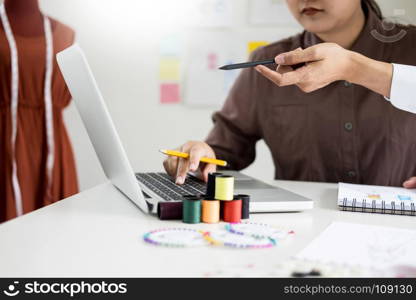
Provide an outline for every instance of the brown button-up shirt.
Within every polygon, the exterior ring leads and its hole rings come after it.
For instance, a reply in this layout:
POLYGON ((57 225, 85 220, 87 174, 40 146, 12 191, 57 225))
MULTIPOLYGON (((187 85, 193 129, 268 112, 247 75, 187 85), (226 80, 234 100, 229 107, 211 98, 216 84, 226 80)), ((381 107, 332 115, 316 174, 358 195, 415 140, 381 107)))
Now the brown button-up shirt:
MULTIPOLYGON (((399 186, 408 178, 416 175, 416 115, 395 108, 381 96, 361 86, 339 81, 317 91, 307 94, 303 92, 296 86, 278 87, 252 69, 245 69, 241 73, 234 85, 221 111, 215 113, 213 117, 214 126, 207 139, 207 143, 215 150, 217 157, 227 160, 232 169, 240 170, 252 163, 255 158, 255 143, 262 138, 270 149, 274 162, 276 179, 334 182, 344 182, 399 186)), ((385 31, 375 13, 368 12, 365 27, 351 49, 373 59, 394 63, 416 65, 416 28, 412 27, 396 26, 395 30, 385 31), (373 30, 388 37, 403 29, 408 33, 399 41, 392 43, 382 42, 374 37, 373 30)), ((309 31, 261 48, 252 54, 252 60, 268 59, 277 55, 300 47, 306 48, 323 41, 309 31)))

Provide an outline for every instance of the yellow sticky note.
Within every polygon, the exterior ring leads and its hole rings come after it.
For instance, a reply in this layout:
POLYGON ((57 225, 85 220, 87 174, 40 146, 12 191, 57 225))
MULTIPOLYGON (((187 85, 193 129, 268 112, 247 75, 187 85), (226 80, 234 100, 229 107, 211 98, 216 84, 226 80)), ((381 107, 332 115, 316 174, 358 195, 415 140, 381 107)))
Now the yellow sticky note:
POLYGON ((252 54, 250 53, 252 52, 258 48, 261 47, 268 45, 269 43, 265 41, 250 41, 248 44, 247 51, 248 49, 248 54, 252 54))
POLYGON ((180 79, 180 61, 177 59, 173 59, 167 58, 165 59, 161 59, 160 63, 159 74, 160 80, 169 81, 179 81, 180 79))

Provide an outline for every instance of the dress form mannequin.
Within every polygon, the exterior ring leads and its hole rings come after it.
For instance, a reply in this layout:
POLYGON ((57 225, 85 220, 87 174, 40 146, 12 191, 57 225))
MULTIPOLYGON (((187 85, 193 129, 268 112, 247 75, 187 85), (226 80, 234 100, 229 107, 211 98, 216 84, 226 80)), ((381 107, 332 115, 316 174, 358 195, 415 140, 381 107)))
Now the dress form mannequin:
MULTIPOLYGON (((44 35, 43 15, 40 10, 38 0, 5 0, 4 2, 5 6, 13 32, 17 35, 29 37, 44 35)), ((53 28, 53 22, 52 25, 53 28)))
POLYGON ((40 9, 38 0, 4 0, 1 6, 0 43, 0 76, 3 80, 0 87, 0 128, 9 130, 0 130, 0 196, 0 223, 72 195, 78 191, 75 163, 70 141, 63 121, 63 109, 70 103, 71 97, 54 58, 56 54, 71 45, 74 41, 75 33, 71 28, 60 22, 44 15, 40 9))

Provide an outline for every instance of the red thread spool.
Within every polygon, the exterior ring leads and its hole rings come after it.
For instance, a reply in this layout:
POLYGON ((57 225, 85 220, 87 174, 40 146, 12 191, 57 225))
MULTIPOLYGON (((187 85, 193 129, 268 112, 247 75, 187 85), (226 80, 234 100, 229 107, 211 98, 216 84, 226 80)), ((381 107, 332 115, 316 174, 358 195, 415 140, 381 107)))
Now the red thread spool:
POLYGON ((233 223, 237 223, 241 222, 242 206, 242 200, 238 200, 228 201, 224 201, 223 206, 223 220, 226 222, 233 223))

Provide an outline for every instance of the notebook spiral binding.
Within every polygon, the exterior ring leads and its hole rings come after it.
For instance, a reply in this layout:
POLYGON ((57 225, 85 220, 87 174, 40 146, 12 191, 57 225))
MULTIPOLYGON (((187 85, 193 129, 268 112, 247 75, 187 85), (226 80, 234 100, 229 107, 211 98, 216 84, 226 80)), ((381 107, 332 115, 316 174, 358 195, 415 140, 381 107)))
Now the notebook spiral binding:
POLYGON ((371 207, 367 206, 367 199, 362 199, 357 206, 357 199, 353 198, 351 202, 347 198, 343 198, 342 205, 340 205, 340 209, 344 211, 361 212, 371 213, 394 214, 416 216, 416 210, 415 203, 410 203, 410 209, 406 209, 405 204, 402 200, 400 203, 400 208, 396 207, 396 202, 392 201, 389 209, 386 207, 386 203, 383 199, 381 202, 381 207, 377 207, 377 201, 372 199, 371 203, 371 207))

